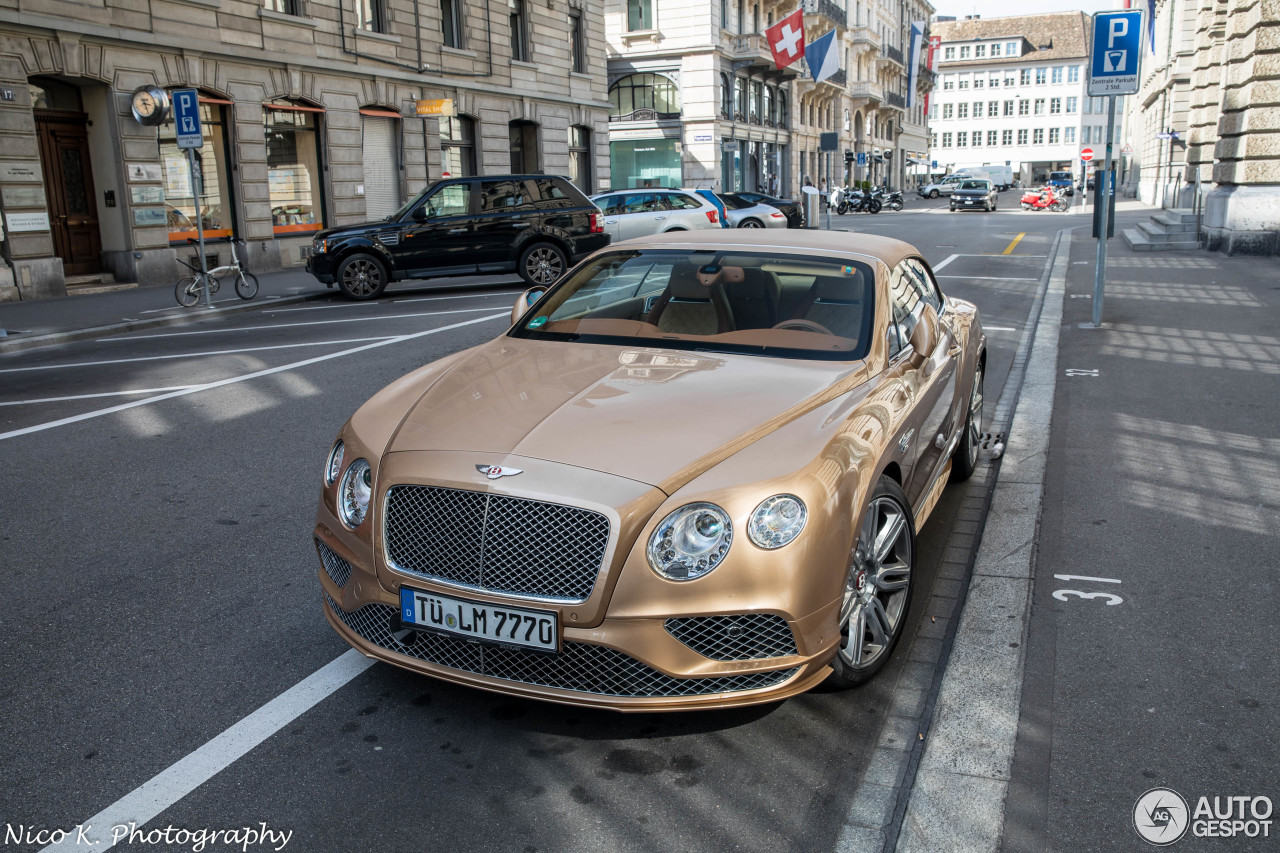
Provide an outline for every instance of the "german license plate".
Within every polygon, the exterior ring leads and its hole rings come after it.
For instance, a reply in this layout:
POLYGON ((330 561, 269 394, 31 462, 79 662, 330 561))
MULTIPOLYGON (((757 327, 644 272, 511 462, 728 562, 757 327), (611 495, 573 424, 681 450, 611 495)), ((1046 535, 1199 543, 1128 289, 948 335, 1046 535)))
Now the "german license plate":
POLYGON ((400 591, 401 620, 404 625, 471 639, 554 652, 558 650, 558 621, 556 612, 493 605, 402 587, 400 591))

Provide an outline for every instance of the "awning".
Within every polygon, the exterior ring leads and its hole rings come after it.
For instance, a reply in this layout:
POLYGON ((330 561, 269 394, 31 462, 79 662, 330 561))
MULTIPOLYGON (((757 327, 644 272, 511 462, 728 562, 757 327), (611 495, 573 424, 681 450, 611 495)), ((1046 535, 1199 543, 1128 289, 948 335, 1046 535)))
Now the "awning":
POLYGON ((263 104, 264 108, 273 110, 288 111, 296 111, 318 113, 324 113, 325 109, 307 106, 293 105, 263 104))
POLYGON ((211 97, 203 95, 199 95, 198 102, 202 104, 223 105, 231 105, 234 103, 229 100, 211 97))
POLYGON ((398 112, 380 108, 360 108, 359 113, 366 116, 394 118, 403 118, 403 116, 398 112))

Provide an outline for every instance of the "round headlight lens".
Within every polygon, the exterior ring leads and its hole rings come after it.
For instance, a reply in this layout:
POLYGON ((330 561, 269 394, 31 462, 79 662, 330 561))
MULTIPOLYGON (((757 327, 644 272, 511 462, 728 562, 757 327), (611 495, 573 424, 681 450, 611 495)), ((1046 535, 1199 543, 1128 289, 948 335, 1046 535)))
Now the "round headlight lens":
POLYGON ((338 496, 338 504, 339 512, 345 524, 352 528, 358 527, 366 517, 372 491, 372 476, 371 467, 365 459, 357 459, 348 468, 342 480, 338 496))
POLYGON ((723 509, 711 503, 695 503, 681 507, 664 518, 651 535, 646 553, 651 567, 662 576, 674 580, 692 580, 707 574, 719 565, 730 548, 732 537, 732 523, 723 509))
POLYGON ((337 480, 340 473, 344 455, 344 443, 339 439, 333 447, 328 459, 325 472, 325 479, 326 485, 333 485, 337 480))
POLYGON ((773 550, 789 544, 802 532, 807 519, 807 510, 805 504, 796 496, 783 494, 770 497, 761 503, 752 514, 748 524, 748 536, 753 543, 762 549, 773 550))

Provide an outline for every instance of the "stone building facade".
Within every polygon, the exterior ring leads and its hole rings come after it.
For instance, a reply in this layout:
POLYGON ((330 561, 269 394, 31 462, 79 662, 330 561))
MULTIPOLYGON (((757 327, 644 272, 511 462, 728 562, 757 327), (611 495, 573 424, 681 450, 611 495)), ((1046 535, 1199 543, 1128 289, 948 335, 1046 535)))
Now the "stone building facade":
POLYGON ((1280 254, 1280 5, 1273 0, 1157 0, 1154 21, 1154 51, 1143 55, 1142 88, 1129 117, 1128 137, 1136 150, 1129 183, 1148 202, 1169 207, 1193 208, 1198 175, 1207 248, 1243 254, 1280 254), (1157 134, 1177 133, 1177 139, 1157 134))
POLYGON ((441 175, 541 172, 568 175, 588 192, 609 183, 603 13, 588 0, 434 0, 14 0, 0 0, 0 199, 4 228, 0 272, 0 300, 62 295, 80 277, 152 284, 173 282, 181 270, 176 259, 192 259, 197 217, 209 240, 211 260, 228 261, 227 239, 244 238, 250 267, 260 272, 304 263, 315 230, 385 216, 441 175), (205 190, 198 200, 170 121, 159 127, 144 127, 131 114, 131 93, 145 85, 198 89, 205 143, 197 152, 205 190), (454 116, 418 115, 442 99, 452 101, 454 116))

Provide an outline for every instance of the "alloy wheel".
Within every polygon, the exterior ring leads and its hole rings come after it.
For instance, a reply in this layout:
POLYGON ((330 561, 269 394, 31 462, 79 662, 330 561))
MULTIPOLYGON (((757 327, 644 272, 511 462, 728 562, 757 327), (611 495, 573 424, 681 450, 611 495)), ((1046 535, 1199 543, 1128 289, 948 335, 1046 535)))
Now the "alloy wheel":
POLYGON ((980 363, 975 371, 966 429, 968 433, 968 462, 971 468, 976 466, 980 448, 983 407, 983 382, 984 372, 980 363))
POLYGON ((840 614, 842 642, 838 652, 842 663, 853 669, 864 669, 876 663, 889 649, 905 618, 912 571, 912 539, 905 509, 891 496, 881 496, 872 500, 866 511, 852 554, 846 577, 840 614))
POLYGON ((558 252, 552 248, 544 246, 535 249, 528 254, 525 265, 528 280, 538 285, 549 285, 554 283, 560 278, 564 271, 564 261, 558 252))
POLYGON ((370 296, 376 293, 382 283, 382 272, 376 262, 362 258, 357 258, 346 265, 342 273, 344 289, 354 297, 370 296))

